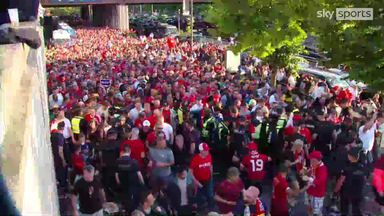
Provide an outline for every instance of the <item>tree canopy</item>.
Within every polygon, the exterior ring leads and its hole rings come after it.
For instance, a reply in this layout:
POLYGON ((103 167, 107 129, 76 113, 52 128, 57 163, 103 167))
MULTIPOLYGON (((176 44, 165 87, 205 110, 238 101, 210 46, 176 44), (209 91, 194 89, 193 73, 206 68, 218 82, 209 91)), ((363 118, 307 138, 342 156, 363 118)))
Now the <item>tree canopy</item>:
POLYGON ((340 64, 348 65, 351 77, 369 84, 371 88, 378 90, 384 90, 384 12, 382 0, 343 0, 337 1, 327 0, 323 0, 319 7, 329 11, 336 11, 336 8, 373 8, 373 20, 337 20, 333 17, 333 19, 323 18, 311 17, 307 19, 308 31, 315 35, 318 41, 319 48, 327 53, 327 57, 329 57, 329 61, 324 64, 335 67, 340 64))
POLYGON ((237 43, 232 49, 237 52, 249 51, 254 55, 277 68, 287 67, 293 71, 297 71, 297 63, 303 60, 297 55, 305 51, 303 45, 307 35, 300 24, 300 20, 296 18, 295 13, 296 1, 278 0, 275 1, 263 0, 235 1, 231 0, 214 0, 212 6, 208 11, 206 19, 210 22, 214 23, 217 27, 217 33, 224 36, 232 36, 235 34, 237 43))
POLYGON ((297 0, 213 0, 213 4, 207 12, 207 20, 217 25, 216 33, 225 36, 237 35, 236 40, 238 44, 232 49, 236 52, 249 51, 256 56, 269 63, 273 64, 277 67, 287 67, 294 71, 298 69, 297 64, 301 60, 296 56, 304 51, 303 43, 308 34, 314 35, 318 43, 318 47, 329 59, 324 65, 335 67, 341 64, 347 65, 350 69, 351 77, 365 82, 373 88, 380 90, 384 89, 384 72, 383 68, 384 62, 384 14, 382 6, 382 0, 321 0, 315 1, 297 0), (362 20, 351 21, 335 19, 336 8, 373 8, 374 16, 372 21, 362 20), (334 12, 333 17, 319 17, 319 11, 325 11, 334 12))
POLYGON ((53 14, 51 15, 58 16, 67 16, 80 15, 80 7, 55 7, 51 8, 46 8, 53 14))

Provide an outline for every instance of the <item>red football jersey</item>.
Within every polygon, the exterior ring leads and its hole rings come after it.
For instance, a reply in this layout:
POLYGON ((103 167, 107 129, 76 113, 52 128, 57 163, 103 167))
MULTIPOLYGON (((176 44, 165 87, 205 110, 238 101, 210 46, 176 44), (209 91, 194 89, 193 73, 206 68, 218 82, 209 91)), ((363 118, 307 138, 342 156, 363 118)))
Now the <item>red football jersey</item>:
POLYGON ((141 169, 142 168, 144 167, 144 159, 142 158, 142 154, 145 154, 145 145, 142 140, 136 139, 138 140, 126 140, 121 143, 120 148, 120 152, 122 152, 124 148, 125 145, 128 145, 131 149, 131 157, 137 161, 141 169))
POLYGON ((199 155, 201 154, 198 154, 194 156, 190 163, 190 167, 193 171, 193 174, 198 181, 203 182, 207 182, 211 179, 212 175, 211 171, 212 167, 212 158, 210 154, 207 157, 203 158, 199 155))
POLYGON ((289 188, 288 183, 285 177, 284 177, 280 174, 278 174, 273 180, 273 193, 271 205, 271 215, 286 216, 290 215, 289 214, 287 200, 287 189, 289 188))
POLYGON ((264 206, 264 205, 260 199, 257 199, 256 204, 256 210, 255 212, 251 212, 251 216, 264 216, 266 212, 264 206))
POLYGON ((266 173, 265 168, 265 166, 268 161, 268 156, 264 155, 265 154, 260 154, 256 151, 250 151, 248 155, 243 158, 242 163, 243 166, 246 167, 248 174, 248 178, 253 181, 260 181, 264 179, 266 173))

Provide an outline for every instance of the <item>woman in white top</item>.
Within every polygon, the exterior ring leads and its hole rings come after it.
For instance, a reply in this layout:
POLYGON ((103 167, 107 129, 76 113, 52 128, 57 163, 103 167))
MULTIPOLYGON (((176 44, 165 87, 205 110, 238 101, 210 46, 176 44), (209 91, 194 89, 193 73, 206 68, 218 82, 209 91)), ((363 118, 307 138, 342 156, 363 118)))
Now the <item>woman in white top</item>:
POLYGON ((71 138, 73 142, 75 142, 71 127, 71 123, 69 119, 66 118, 63 110, 60 110, 57 114, 55 118, 52 122, 50 130, 56 130, 59 123, 63 121, 65 124, 64 130, 63 131, 63 135, 66 140, 70 138, 71 138))

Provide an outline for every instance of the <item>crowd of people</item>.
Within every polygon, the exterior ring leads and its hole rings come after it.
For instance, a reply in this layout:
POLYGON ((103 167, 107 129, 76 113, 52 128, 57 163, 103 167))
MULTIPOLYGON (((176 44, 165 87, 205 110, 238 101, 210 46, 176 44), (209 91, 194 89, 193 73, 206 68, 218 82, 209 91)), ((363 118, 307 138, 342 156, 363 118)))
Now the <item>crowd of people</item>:
POLYGON ((173 41, 168 39, 134 38, 121 31, 108 28, 77 29, 77 38, 69 43, 50 45, 47 51, 47 74, 51 120, 51 140, 56 176, 59 190, 71 195, 73 215, 88 215, 99 216, 114 203, 119 207, 118 215, 243 215, 247 216, 330 215, 326 203, 333 203, 338 196, 340 215, 362 215, 361 207, 365 188, 373 186, 377 203, 384 204, 384 160, 380 158, 380 148, 384 140, 381 135, 384 129, 380 94, 373 97, 363 97, 359 88, 352 86, 348 89, 327 86, 327 82, 304 75, 297 76, 286 69, 279 69, 276 76, 277 82, 275 86, 271 84, 272 67, 267 64, 262 64, 253 56, 243 55, 238 74, 227 72, 224 65, 226 47, 208 43, 196 43, 192 45, 186 41, 173 41), (303 213, 295 213, 295 208, 301 204, 307 207, 303 213))

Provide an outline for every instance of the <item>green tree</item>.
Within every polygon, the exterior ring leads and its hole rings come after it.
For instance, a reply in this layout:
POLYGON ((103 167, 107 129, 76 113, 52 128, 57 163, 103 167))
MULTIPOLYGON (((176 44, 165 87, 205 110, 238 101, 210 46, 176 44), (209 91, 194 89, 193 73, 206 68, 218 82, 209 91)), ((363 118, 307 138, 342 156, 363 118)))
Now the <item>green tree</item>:
POLYGON ((285 68, 289 69, 293 72, 297 71, 299 62, 304 60, 297 55, 304 52, 304 46, 302 45, 306 38, 307 34, 302 27, 302 15, 300 4, 296 4, 301 0, 296 1, 292 0, 249 0, 245 1, 221 0, 213 0, 213 4, 209 9, 206 15, 206 20, 213 23, 217 26, 215 33, 226 37, 236 35, 237 45, 231 48, 235 53, 247 51, 273 66, 271 77, 272 84, 275 85, 275 77, 276 73, 279 68, 285 68))
POLYGON ((347 65, 350 70, 350 76, 355 79, 360 80, 368 84, 373 89, 380 90, 384 90, 384 12, 382 0, 340 0, 336 1, 330 0, 322 0, 316 3, 318 10, 334 12, 333 18, 322 17, 318 16, 317 12, 313 11, 307 15, 306 24, 308 31, 315 35, 318 41, 318 45, 321 50, 325 51, 329 60, 324 64, 335 67, 340 64, 347 65), (336 20, 336 8, 373 8, 373 20, 336 20))
POLYGON ((278 68, 283 67, 291 68, 295 71, 300 60, 296 56, 303 51, 302 43, 308 34, 315 36, 319 50, 327 55, 328 61, 322 62, 325 66, 336 67, 341 64, 348 66, 351 78, 363 81, 373 89, 384 91, 384 9, 382 0, 318 0, 314 1, 304 0, 249 0, 245 1, 213 0, 214 3, 207 13, 207 19, 217 25, 217 34, 231 36, 237 33, 238 45, 232 49, 237 52, 244 51, 250 51, 256 56, 278 68), (373 20, 336 20, 336 8, 373 8, 373 20), (324 17, 322 11, 334 12, 332 17, 324 17))
POLYGON ((80 7, 55 7, 51 8, 47 8, 51 13, 52 15, 57 16, 67 16, 80 15, 80 7))

